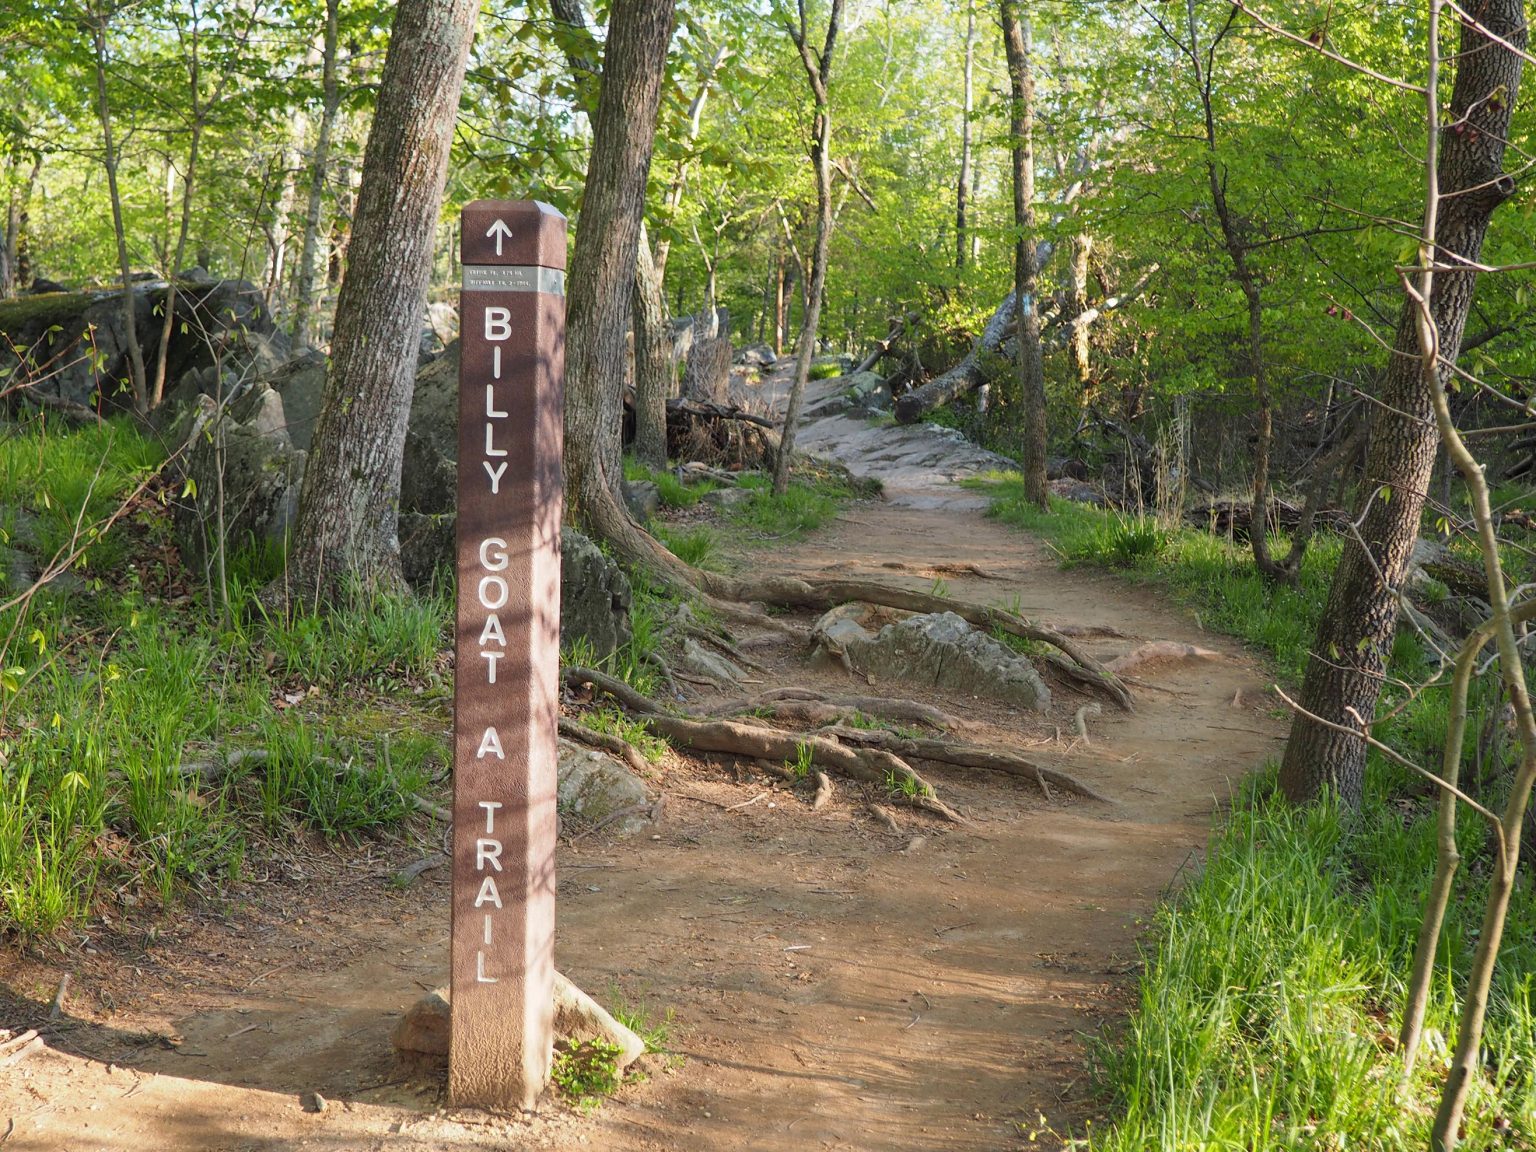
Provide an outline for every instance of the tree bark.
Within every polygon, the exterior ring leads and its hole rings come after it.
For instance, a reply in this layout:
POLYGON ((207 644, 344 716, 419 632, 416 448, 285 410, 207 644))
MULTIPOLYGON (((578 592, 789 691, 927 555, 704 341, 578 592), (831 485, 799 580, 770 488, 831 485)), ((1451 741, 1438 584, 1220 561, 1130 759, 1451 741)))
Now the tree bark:
POLYGON ((397 534, 400 472, 437 225, 464 72, 479 5, 478 0, 401 0, 395 17, 367 146, 346 274, 340 292, 328 374, 296 527, 289 586, 304 598, 336 594, 349 578, 365 588, 397 589, 402 585, 397 534))
POLYGON ((637 258, 662 80, 673 24, 674 0, 616 0, 611 8, 586 186, 569 275, 565 455, 566 504, 575 522, 603 539, 617 540, 637 531, 620 502, 622 397, 627 323, 632 310, 637 258))
POLYGON ((960 166, 956 187, 956 269, 963 272, 967 265, 969 253, 969 204, 972 151, 972 131, 971 122, 974 104, 975 0, 968 0, 963 65, 963 111, 960 166))
POLYGON ((88 10, 93 47, 97 113, 103 141, 103 164, 107 176, 114 231, 122 285, 122 307, 125 331, 124 338, 128 355, 131 388, 136 411, 142 414, 148 411, 145 368, 136 325, 135 293, 132 286, 132 269, 127 247, 124 219, 118 181, 118 154, 115 146, 107 84, 107 39, 108 13, 93 6, 88 10))
MULTIPOLYGON (((1299 705, 1307 712, 1354 730, 1373 717, 1394 640, 1398 611, 1398 588, 1419 529, 1438 441, 1431 395, 1422 378, 1414 302, 1408 300, 1402 311, 1370 435, 1358 535, 1346 540, 1308 665, 1299 705)), ((1503 171, 1503 158, 1521 73, 1521 57, 1463 21, 1447 130, 1441 132, 1438 171, 1441 203, 1434 254, 1436 265, 1455 268, 1436 272, 1428 307, 1438 338, 1441 382, 1450 378, 1477 283, 1475 270, 1492 212, 1516 190, 1514 180, 1503 171)), ((1358 736, 1334 730, 1297 713, 1280 771, 1281 791, 1294 803, 1315 801, 1331 788, 1350 806, 1362 799, 1366 746, 1358 736)), ((1522 0, 1491 0, 1479 13, 1481 24, 1522 50, 1527 40, 1522 0)))
POLYGON ((1031 30, 1029 20, 1022 18, 1020 0, 1001 0, 1001 15, 1012 97, 1011 123, 1012 141, 1014 220, 1018 235, 1015 251, 1015 307, 1017 318, 1019 352, 1017 366, 1021 420, 1021 465, 1026 499, 1043 509, 1048 505, 1046 450, 1046 408, 1037 285, 1038 268, 1033 201, 1035 188, 1033 144, 1034 86, 1031 62, 1031 30))
POLYGON ((773 490, 777 495, 786 492, 791 474, 794 442, 815 347, 824 292, 832 216, 831 162, 830 157, 831 127, 828 89, 834 52, 842 14, 842 0, 832 0, 824 44, 818 56, 808 42, 805 3, 800 1, 798 26, 791 25, 790 32, 810 82, 815 102, 811 158, 817 181, 818 220, 804 320, 797 357, 796 372, 787 403, 781 447, 774 471, 773 490))
POLYGON ((639 461, 654 468, 665 467, 667 462, 666 443, 666 405, 673 383, 670 328, 666 312, 660 276, 651 258, 651 247, 642 222, 638 249, 633 301, 636 423, 634 453, 639 461))
POLYGON ((318 271, 323 196, 328 174, 330 143, 340 106, 340 88, 337 69, 339 0, 326 0, 323 58, 323 107, 310 167, 310 175, 304 233, 295 287, 295 300, 291 331, 294 350, 299 352, 313 344, 314 289, 318 271))

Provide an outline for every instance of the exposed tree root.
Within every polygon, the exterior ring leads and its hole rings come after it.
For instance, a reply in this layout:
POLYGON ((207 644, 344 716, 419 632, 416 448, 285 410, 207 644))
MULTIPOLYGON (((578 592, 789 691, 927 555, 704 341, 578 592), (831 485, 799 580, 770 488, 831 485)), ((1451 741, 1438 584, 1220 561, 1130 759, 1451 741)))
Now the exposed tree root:
POLYGON ((831 801, 833 794, 833 785, 826 773, 818 770, 814 775, 817 785, 816 790, 811 803, 812 811, 818 811, 831 801))
POLYGON ((889 831, 897 836, 901 836, 905 834, 892 812, 880 804, 870 803, 867 808, 868 813, 889 831))
POLYGON ((831 733, 848 741, 889 748, 907 757, 942 764, 988 770, 1033 780, 1050 799, 1048 784, 1054 784, 1066 791, 1091 800, 1112 805, 1117 803, 1069 774, 1012 754, 981 746, 934 739, 908 739, 886 731, 838 728, 831 733))
POLYGON ((621 759, 636 772, 646 772, 649 766, 643 755, 631 744, 618 737, 590 729, 574 720, 561 716, 558 723, 559 734, 569 739, 606 752, 621 759))
POLYGON ((1076 734, 1086 743, 1091 743, 1086 722, 1088 717, 1101 715, 1103 708, 1096 702, 1090 702, 1079 707, 1074 715, 1073 723, 1076 734))
POLYGON ((955 718, 935 707, 908 699, 851 695, 829 695, 806 689, 783 688, 768 691, 753 697, 732 701, 719 707, 720 713, 767 712, 777 719, 819 726, 851 720, 856 713, 897 723, 924 723, 941 730, 956 727, 955 718))
POLYGON ((893 790, 899 801, 957 823, 969 823, 962 815, 936 798, 933 787, 896 754, 876 747, 849 748, 824 735, 799 735, 735 720, 689 718, 663 713, 654 702, 615 677, 588 668, 570 667, 565 670, 565 683, 578 687, 587 683, 613 696, 638 715, 646 726, 678 747, 730 755, 758 761, 785 761, 799 759, 802 747, 808 750, 813 765, 858 780, 882 784, 893 790))
POLYGON ((1142 645, 1105 665, 1108 670, 1117 676, 1126 674, 1145 665, 1166 660, 1217 660, 1221 658, 1218 652, 1193 645, 1174 641, 1154 641, 1142 645))
POLYGON ((906 589, 894 588, 877 582, 841 580, 813 581, 781 577, 752 582, 733 582, 704 572, 714 592, 734 591, 734 599, 825 611, 846 603, 861 602, 918 613, 953 612, 977 627, 1001 630, 1007 634, 1052 645, 1073 662, 1056 664, 1076 682, 1105 696, 1127 711, 1135 711, 1131 693, 1114 675, 1067 636, 1002 609, 906 589))

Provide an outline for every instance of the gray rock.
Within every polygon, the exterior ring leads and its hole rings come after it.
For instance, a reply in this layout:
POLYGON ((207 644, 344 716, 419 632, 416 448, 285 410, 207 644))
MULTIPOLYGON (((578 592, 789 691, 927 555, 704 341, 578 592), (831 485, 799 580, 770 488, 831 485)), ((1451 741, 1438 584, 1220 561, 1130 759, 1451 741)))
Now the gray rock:
POLYGON ((778 357, 768 345, 762 344, 748 347, 738 351, 735 357, 735 363, 745 366, 761 368, 770 367, 777 362, 778 357))
POLYGON ((723 510, 728 510, 743 505, 752 499, 752 492, 748 489, 732 487, 714 489, 705 493, 701 498, 701 503, 723 510))
POLYGON ((823 653, 843 653, 856 670, 876 680, 906 680, 958 692, 995 699, 1043 712, 1050 707, 1051 693, 1029 661, 972 626, 956 614, 947 612, 912 616, 872 633, 853 614, 839 609, 822 618, 814 632, 823 653))
POLYGON ((282 398, 288 436, 296 447, 307 452, 311 445, 322 402, 326 377, 326 362, 323 355, 312 352, 282 365, 266 376, 265 380, 282 398))
POLYGON ((456 517, 452 514, 432 514, 416 512, 401 512, 397 529, 403 572, 407 582, 415 588, 427 588, 440 572, 446 572, 451 580, 455 563, 456 533, 456 517))
POLYGON ((457 468, 459 344, 456 340, 440 355, 417 372, 407 433, 402 470, 401 510, 433 514, 452 513, 455 509, 457 468))
POLYGON ((746 678, 745 673, 727 658, 707 650, 690 638, 685 638, 679 661, 686 669, 725 688, 737 686, 746 678))
MULTIPOLYGON (((199 569, 219 520, 218 502, 222 491, 224 528, 228 547, 237 548, 253 542, 282 540, 295 521, 307 455, 294 447, 285 434, 268 432, 260 423, 240 424, 228 410, 221 421, 216 418, 214 401, 201 396, 184 425, 182 441, 189 444, 183 467, 195 491, 175 505, 174 525, 183 556, 199 569), (219 472, 219 446, 223 456, 222 483, 219 472)), ((273 401, 262 401, 258 410, 258 421, 270 414, 273 401)), ((269 394, 280 407, 276 393, 269 394)))
POLYGON ((626 766, 607 754, 563 739, 559 741, 557 807, 562 816, 575 818, 584 823, 596 824, 612 819, 607 829, 623 836, 649 826, 650 795, 644 783, 626 766))
POLYGON ((581 640, 590 645, 594 659, 605 659, 630 639, 631 586, 622 569, 589 539, 573 529, 561 528, 562 561, 561 646, 568 651, 581 640))
MULTIPOLYGON (((91 291, 50 293, 0 304, 0 381, 10 386, 26 386, 34 377, 40 391, 83 405, 127 406, 129 373, 125 322, 120 291, 105 288, 91 291)), ((189 372, 218 362, 236 376, 257 374, 286 354, 286 344, 276 332, 261 290, 245 281, 185 279, 177 282, 176 316, 170 332, 165 379, 176 383, 189 372)), ((134 325, 146 366, 155 365, 164 328, 162 316, 168 288, 164 280, 146 279, 133 285, 134 325)))
POLYGON ((291 444, 287 429, 287 420, 282 396, 265 381, 258 380, 230 406, 230 415, 238 423, 257 435, 271 437, 287 444, 291 444))
POLYGON ((625 481, 622 485, 624 500, 634 518, 642 524, 655 517, 661 510, 661 498, 658 486, 650 481, 641 481, 631 482, 625 481))

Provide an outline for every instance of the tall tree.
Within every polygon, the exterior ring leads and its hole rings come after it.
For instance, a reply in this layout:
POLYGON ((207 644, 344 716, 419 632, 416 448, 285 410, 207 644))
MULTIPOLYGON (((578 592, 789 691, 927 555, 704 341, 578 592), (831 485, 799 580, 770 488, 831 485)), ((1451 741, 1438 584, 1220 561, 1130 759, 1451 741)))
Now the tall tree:
POLYGON ((397 530, 401 464, 438 220, 462 82, 479 5, 478 0, 401 0, 394 20, 366 150, 346 272, 340 291, 328 374, 296 526, 289 587, 303 597, 335 593, 348 578, 370 587, 393 589, 402 585, 397 530))
MULTIPOLYGON (((1358 529, 1345 543, 1307 667, 1301 698, 1280 771, 1280 787, 1292 802, 1312 801, 1331 788, 1348 804, 1357 806, 1362 796, 1367 745, 1354 732, 1373 717, 1396 633, 1400 584, 1418 534, 1438 441, 1431 391, 1422 378, 1416 303, 1405 300, 1372 421, 1358 529), (1314 715, 1345 729, 1325 727, 1314 715)), ((1435 269, 1429 301, 1442 384, 1451 380, 1477 283, 1477 267, 1491 215, 1517 188, 1502 166, 1521 73, 1527 30, 1522 0, 1486 0, 1475 21, 1463 19, 1448 124, 1439 134, 1438 219, 1426 219, 1427 257, 1435 269)))
POLYGON ((829 246, 833 222, 830 105, 829 90, 833 60, 842 14, 842 0, 832 0, 823 44, 819 54, 809 42, 806 2, 797 0, 797 20, 787 20, 785 26, 797 50, 814 96, 814 116, 810 155, 817 182, 817 224, 803 324, 797 353, 796 372, 788 399, 779 452, 775 464, 773 488, 780 495, 788 488, 795 436, 817 341, 820 314, 824 297, 829 246))
POLYGON ((1022 16, 1020 0, 1001 0, 1001 19, 1012 98, 1011 119, 1014 224, 1017 235, 1015 247, 1015 306, 1018 336, 1017 372, 1021 415, 1021 463, 1026 499, 1044 509, 1048 503, 1046 452, 1046 408, 1043 359, 1038 304, 1038 258, 1034 209, 1035 185, 1033 132, 1035 96, 1032 62, 1032 39, 1030 22, 1022 16))
POLYGON ((970 183, 972 179, 972 120, 974 109, 975 22, 975 0, 967 0, 963 63, 962 126, 960 166, 956 186, 956 269, 964 272, 969 254, 969 211, 970 183))
POLYGON ((115 10, 102 0, 89 0, 84 10, 85 20, 92 42, 95 86, 96 110, 101 134, 103 164, 107 179, 120 274, 124 333, 134 406, 141 414, 150 408, 142 349, 138 339, 136 319, 136 294, 132 285, 132 273, 119 179, 120 156, 115 137, 108 87, 109 48, 108 33, 115 10))
POLYGON ((586 184, 570 268, 568 301, 565 481, 567 505, 576 521, 604 539, 621 541, 636 531, 620 501, 622 401, 627 323, 632 308, 636 266, 657 115, 674 14, 674 0, 614 0, 610 13, 586 184))
POLYGON ((331 142, 341 101, 338 73, 338 18, 339 0, 325 0, 322 64, 322 109, 311 159, 304 231, 296 282, 294 309, 290 332, 295 349, 307 348, 314 342, 313 323, 315 282, 318 272, 323 197, 329 169, 331 142))

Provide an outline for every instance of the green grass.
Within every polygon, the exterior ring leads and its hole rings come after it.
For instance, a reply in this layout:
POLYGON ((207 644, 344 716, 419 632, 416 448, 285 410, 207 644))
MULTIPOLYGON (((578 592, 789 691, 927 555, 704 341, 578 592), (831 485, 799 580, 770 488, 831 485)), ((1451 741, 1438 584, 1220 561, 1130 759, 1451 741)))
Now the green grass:
MULTIPOLYGON (((1353 814, 1328 805, 1296 810, 1274 797, 1272 773, 1251 781, 1213 833, 1206 864, 1179 895, 1161 907, 1149 933, 1137 1007, 1123 1030, 1106 1038, 1098 1051, 1096 1078, 1112 1123, 1076 1136, 1099 1152, 1163 1149, 1326 1150, 1423 1148, 1448 1060, 1446 1036, 1455 1034, 1455 995, 1474 949, 1489 868, 1485 830, 1475 813, 1459 816, 1459 840, 1466 860, 1444 932, 1425 1046, 1412 1082, 1400 1091, 1401 1067, 1394 1052, 1406 980, 1435 853, 1433 809, 1422 786, 1372 752, 1364 802, 1353 814)), ((1165 589, 1198 612, 1205 625, 1244 639, 1266 651, 1283 681, 1299 681, 1341 546, 1332 538, 1314 540, 1297 589, 1272 586, 1257 574, 1247 545, 1054 500, 1048 513, 1026 505, 1016 477, 1005 473, 979 482, 993 494, 993 516, 1044 536, 1066 564, 1110 568, 1165 589)), ((1463 1148, 1523 1147, 1536 1131, 1536 1016, 1531 1009, 1532 973, 1536 971, 1536 900, 1528 884, 1515 896, 1489 1018, 1486 1073, 1475 1086, 1463 1148)), ((1431 690, 1411 702, 1395 687, 1383 695, 1383 711, 1402 710, 1376 728, 1380 739, 1421 763, 1437 760, 1447 724, 1445 690, 1431 690)), ((1400 631, 1392 671, 1408 681, 1428 677, 1424 655, 1412 637, 1400 631)))
MULTIPOLYGON (((92 539, 71 580, 55 581, 0 621, 0 933, 39 936, 88 917, 105 902, 175 901, 191 888, 211 890, 238 873, 255 840, 311 828, 323 836, 353 838, 395 825, 411 811, 409 793, 423 785, 438 742, 422 733, 420 720, 393 704, 358 733, 348 718, 378 693, 409 686, 429 702, 443 697, 439 660, 447 635, 449 601, 443 596, 391 600, 357 597, 331 615, 272 619, 261 613, 252 595, 272 557, 236 557, 231 567, 236 609, 226 627, 205 604, 165 604, 164 588, 178 576, 166 554, 168 513, 145 499, 110 531, 92 539), (237 748, 263 749, 268 759, 209 779, 182 767, 237 748), (398 728, 393 754, 383 739, 398 728)), ((34 555, 74 536, 77 516, 87 528, 101 521, 157 462, 156 450, 125 424, 63 432, 31 426, 0 441, 0 512, 31 535, 12 537, 34 555)))
MULTIPOLYGON (((1434 829, 1425 806, 1410 820, 1386 796, 1403 785, 1376 765, 1364 809, 1351 817, 1329 804, 1298 810, 1271 796, 1272 779, 1257 780, 1214 836, 1200 877, 1160 910, 1147 940, 1149 955, 1138 1004, 1125 1031, 1101 1047, 1097 1072, 1116 1121, 1088 1142, 1101 1152, 1196 1148, 1291 1149, 1422 1149, 1447 1062, 1446 1037, 1454 1034, 1453 979, 1444 964, 1464 972, 1475 942, 1486 868, 1465 883, 1446 927, 1425 1046, 1412 1082, 1400 1093, 1401 1065, 1394 1052, 1406 977, 1434 856, 1434 829)), ((1526 1136, 1536 1130, 1536 1018, 1531 1009, 1531 975, 1536 962, 1536 906, 1527 895, 1514 907, 1488 1023, 1487 1074, 1475 1087, 1463 1148, 1515 1147, 1493 1128, 1501 1117, 1526 1136)), ((1470 815, 1461 827, 1463 845, 1479 845, 1483 831, 1470 815)))
POLYGON ((742 483, 750 492, 748 499, 734 506, 728 514, 731 521, 762 534, 777 538, 796 536, 815 530, 834 517, 845 492, 823 483, 792 481, 781 496, 773 493, 770 481, 764 478, 761 483, 742 483))
MULTIPOLYGON (((1341 546, 1335 537, 1317 536, 1307 553, 1297 588, 1276 585, 1259 575, 1247 544, 1185 528, 1164 529, 1149 518, 1128 517, 1079 503, 1052 498, 1049 512, 1043 512, 1023 499, 1021 482, 1013 473, 986 478, 979 485, 994 496, 988 515, 1046 538, 1065 564, 1121 570, 1170 591, 1178 600, 1194 609, 1205 626, 1239 637, 1266 651, 1284 680, 1299 683, 1341 546)), ((1282 549, 1288 545, 1282 536, 1273 546, 1282 549)))
POLYGON ((688 528, 674 527, 663 524, 652 524, 652 530, 661 543, 680 560, 692 567, 717 571, 720 562, 717 554, 719 542, 715 531, 707 525, 698 525, 688 528))

